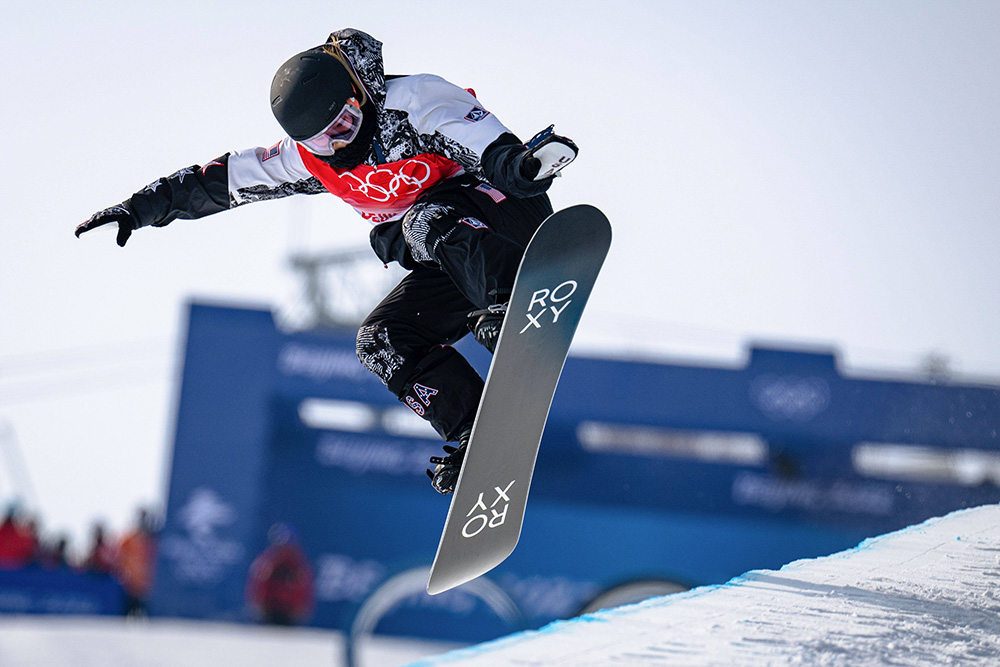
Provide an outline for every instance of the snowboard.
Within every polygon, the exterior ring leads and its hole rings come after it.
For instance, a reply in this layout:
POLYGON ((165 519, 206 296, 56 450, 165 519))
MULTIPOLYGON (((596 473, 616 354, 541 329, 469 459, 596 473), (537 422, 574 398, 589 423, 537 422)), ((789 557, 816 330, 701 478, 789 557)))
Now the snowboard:
POLYGON ((485 574, 512 554, 520 536, 529 488, 544 427, 573 336, 610 246, 612 228, 603 213, 591 205, 578 205, 553 213, 537 229, 524 253, 497 343, 471 435, 427 585, 428 594, 439 594, 485 574))

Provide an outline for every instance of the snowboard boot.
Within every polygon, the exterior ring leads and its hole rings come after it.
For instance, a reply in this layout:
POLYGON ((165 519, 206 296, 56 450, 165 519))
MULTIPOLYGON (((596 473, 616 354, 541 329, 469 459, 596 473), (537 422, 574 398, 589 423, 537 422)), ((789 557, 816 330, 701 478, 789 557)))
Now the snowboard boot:
POLYGON ((487 348, 491 354, 495 351, 500 332, 507 309, 507 304, 492 305, 488 309, 474 311, 468 315, 471 321, 469 326, 477 342, 487 348))
POLYGON ((430 463, 435 464, 433 472, 430 468, 426 471, 433 488, 443 495, 453 494, 456 485, 471 434, 471 427, 463 431, 459 439, 459 444, 458 448, 447 445, 443 446, 447 456, 441 457, 430 457, 430 463))

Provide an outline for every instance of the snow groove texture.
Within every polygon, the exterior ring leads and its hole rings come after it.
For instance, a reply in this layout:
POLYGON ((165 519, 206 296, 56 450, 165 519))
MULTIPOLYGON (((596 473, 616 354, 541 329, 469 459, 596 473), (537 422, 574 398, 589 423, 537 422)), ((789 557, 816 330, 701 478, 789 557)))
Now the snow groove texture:
POLYGON ((1000 506, 988 506, 962 511, 862 543, 859 547, 828 557, 794 562, 778 571, 753 571, 722 586, 707 587, 552 625, 416 664, 423 665, 646 665, 1000 665, 1000 506))

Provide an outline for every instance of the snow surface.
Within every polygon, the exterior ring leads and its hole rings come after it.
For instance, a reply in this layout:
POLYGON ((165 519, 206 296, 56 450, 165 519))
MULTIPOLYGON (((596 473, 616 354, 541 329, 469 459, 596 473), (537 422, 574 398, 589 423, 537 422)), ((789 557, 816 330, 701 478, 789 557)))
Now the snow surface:
MULTIPOLYGON (((448 645, 374 638, 364 644, 359 666, 420 665, 531 666, 644 665, 996 665, 1000 657, 1000 505, 962 511, 862 543, 854 549, 823 558, 797 561, 777 571, 754 571, 720 586, 705 587, 550 625, 470 648, 448 651, 448 645)), ((0 666, 5 667, 266 667, 284 665, 328 667, 344 664, 342 634, 328 631, 279 629, 179 621, 125 622, 117 619, 0 617, 0 666)))
POLYGON ((862 543, 859 547, 827 557, 794 562, 777 571, 753 571, 722 586, 705 587, 552 625, 418 663, 422 667, 442 665, 502 666, 671 665, 1000 665, 1000 505, 961 511, 862 543))
MULTIPOLYGON (((346 664, 344 636, 339 632, 309 629, 293 629, 175 620, 126 621, 116 618, 80 617, 4 617, 0 614, 0 667, 229 667, 338 667, 346 664)), ((359 649, 355 667, 388 667, 404 664, 454 648, 456 644, 427 642, 378 637, 366 640, 359 649)))

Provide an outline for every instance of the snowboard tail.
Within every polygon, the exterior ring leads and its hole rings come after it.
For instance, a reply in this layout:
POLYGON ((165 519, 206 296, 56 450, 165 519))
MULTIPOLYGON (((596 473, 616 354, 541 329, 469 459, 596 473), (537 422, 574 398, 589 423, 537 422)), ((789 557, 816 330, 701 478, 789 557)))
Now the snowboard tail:
POLYGON ((428 594, 438 594, 471 580, 491 570, 513 552, 519 538, 536 457, 549 410, 576 329, 610 246, 611 228, 606 216, 593 206, 578 205, 554 213, 543 222, 528 245, 515 282, 461 470, 427 586, 428 594))

